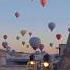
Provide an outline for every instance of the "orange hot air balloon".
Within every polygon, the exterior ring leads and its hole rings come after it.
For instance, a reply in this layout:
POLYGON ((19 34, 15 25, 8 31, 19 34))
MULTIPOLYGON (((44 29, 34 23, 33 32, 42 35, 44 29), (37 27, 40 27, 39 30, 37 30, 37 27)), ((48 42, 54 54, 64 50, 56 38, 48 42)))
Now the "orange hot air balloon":
POLYGON ((44 7, 48 2, 48 0, 40 0, 41 5, 44 7))

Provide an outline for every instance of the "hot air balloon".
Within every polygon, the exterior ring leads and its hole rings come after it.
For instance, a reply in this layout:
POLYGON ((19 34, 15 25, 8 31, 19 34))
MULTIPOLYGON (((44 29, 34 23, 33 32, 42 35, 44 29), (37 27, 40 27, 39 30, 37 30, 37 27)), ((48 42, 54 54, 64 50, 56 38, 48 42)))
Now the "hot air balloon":
POLYGON ((58 40, 60 40, 62 36, 61 34, 56 34, 57 41, 58 40))
POLYGON ((26 33, 26 30, 21 30, 21 32, 20 32, 23 37, 26 33))
POLYGON ((29 48, 29 45, 27 43, 26 47, 29 48))
POLYGON ((32 34, 32 32, 29 32, 29 36, 33 35, 32 34))
POLYGON ((7 48, 8 44, 7 42, 2 42, 2 46, 5 48, 7 48))
POLYGON ((53 32, 53 30, 55 27, 56 26, 55 23, 51 22, 48 24, 48 26, 51 32, 52 30, 53 32))
POLYGON ((54 46, 53 45, 53 43, 50 43, 50 47, 54 46))
POLYGON ((22 41, 22 45, 24 46, 25 45, 25 41, 22 41))
POLYGON ((41 51, 41 53, 44 48, 44 44, 39 44, 39 48, 41 51))
POLYGON ((37 37, 31 37, 29 41, 30 46, 35 50, 39 47, 39 45, 41 42, 41 40, 37 37))
POLYGON ((21 38, 18 36, 15 38, 18 40, 21 38))
POLYGON ((6 39, 7 39, 7 35, 4 35, 3 38, 6 39))
POLYGON ((44 7, 48 2, 48 0, 40 0, 41 5, 44 7))
POLYGON ((21 15, 17 12, 15 12, 16 19, 17 18, 21 15))

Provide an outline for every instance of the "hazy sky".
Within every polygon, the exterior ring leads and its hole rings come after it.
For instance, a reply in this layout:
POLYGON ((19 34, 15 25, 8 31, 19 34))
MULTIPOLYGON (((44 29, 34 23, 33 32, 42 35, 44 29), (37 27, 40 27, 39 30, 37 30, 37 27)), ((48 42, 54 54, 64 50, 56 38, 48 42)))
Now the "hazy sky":
MULTIPOLYGON (((68 34, 68 28, 70 25, 70 0, 48 0, 48 4, 43 8, 41 4, 40 5, 40 0, 34 0, 32 3, 31 0, 0 0, 0 39, 1 37, 0 42, 1 40, 0 44, 0 46, 3 40, 3 35, 6 34, 8 35, 8 40, 6 41, 8 41, 10 46, 12 46, 10 47, 19 51, 24 51, 29 50, 27 51, 31 51, 32 49, 31 47, 29 48, 28 49, 26 47, 22 47, 21 45, 21 41, 24 40, 28 43, 28 41, 30 38, 28 34, 25 34, 27 35, 23 38, 20 33, 21 28, 22 29, 26 29, 29 33, 29 31, 32 32, 32 36, 36 36, 40 37, 42 41, 45 45, 45 47, 46 49, 50 49, 51 50, 47 50, 45 51, 50 51, 54 48, 51 48, 48 47, 50 42, 53 42, 54 43, 54 47, 56 46, 57 43, 58 45, 56 38, 56 34, 58 33, 62 34, 62 40, 59 42, 64 43, 66 43, 67 38, 68 34), (56 27, 53 32, 50 32, 50 31, 48 27, 48 23, 50 22, 54 22, 56 25, 56 27), (16 18, 14 15, 14 14, 17 10, 18 11, 20 15, 19 18, 16 18), (19 41, 18 42, 15 38, 17 34, 18 35, 21 37, 21 40, 19 41), (25 49, 27 50, 23 50, 25 49)), ((56 52, 57 50, 54 49, 52 52, 56 52)))

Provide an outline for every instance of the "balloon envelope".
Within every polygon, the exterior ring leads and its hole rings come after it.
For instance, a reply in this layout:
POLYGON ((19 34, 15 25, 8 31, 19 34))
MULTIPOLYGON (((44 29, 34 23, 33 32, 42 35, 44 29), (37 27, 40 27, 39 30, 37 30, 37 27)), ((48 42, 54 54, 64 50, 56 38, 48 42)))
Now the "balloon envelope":
POLYGON ((44 7, 48 2, 48 0, 40 0, 41 5, 44 7))
POLYGON ((49 28, 52 32, 53 30, 54 29, 56 25, 52 22, 51 21, 48 25, 49 28))
POLYGON ((29 48, 29 45, 27 43, 26 47, 29 48))
POLYGON ((22 43, 23 47, 25 44, 25 42, 23 40, 22 43))
POLYGON ((8 44, 7 42, 2 42, 2 46, 5 48, 7 48, 8 44))
POLYGON ((60 35, 62 34, 56 34, 57 41, 58 40, 60 40, 62 36, 60 35))
POLYGON ((4 35, 3 38, 6 39, 7 39, 7 35, 4 35))
POLYGON ((18 36, 15 38, 18 40, 21 38, 18 36))
POLYGON ((32 32, 29 32, 29 36, 33 35, 32 34, 32 32))
POLYGON ((21 30, 21 32, 20 32, 22 36, 24 36, 26 32, 26 30, 21 30))
POLYGON ((50 43, 51 48, 53 45, 53 43, 50 43))
POLYGON ((38 45, 42 42, 41 41, 38 37, 32 37, 31 39, 30 37, 29 43, 31 47, 35 50, 40 46, 38 45))
POLYGON ((15 12, 16 19, 17 18, 21 15, 17 12, 15 12))

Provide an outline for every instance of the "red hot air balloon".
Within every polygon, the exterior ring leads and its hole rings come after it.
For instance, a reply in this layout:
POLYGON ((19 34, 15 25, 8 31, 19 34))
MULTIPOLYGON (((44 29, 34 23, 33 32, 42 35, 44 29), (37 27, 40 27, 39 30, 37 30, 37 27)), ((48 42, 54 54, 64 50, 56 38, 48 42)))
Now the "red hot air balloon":
POLYGON ((41 5, 44 7, 48 2, 48 0, 40 0, 41 5))
POLYGON ((57 41, 58 40, 60 40, 62 36, 60 35, 62 34, 56 34, 57 41))
POLYGON ((17 11, 15 14, 15 15, 17 19, 20 15, 17 11))

